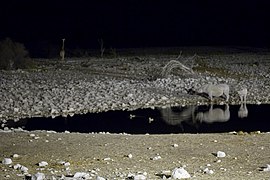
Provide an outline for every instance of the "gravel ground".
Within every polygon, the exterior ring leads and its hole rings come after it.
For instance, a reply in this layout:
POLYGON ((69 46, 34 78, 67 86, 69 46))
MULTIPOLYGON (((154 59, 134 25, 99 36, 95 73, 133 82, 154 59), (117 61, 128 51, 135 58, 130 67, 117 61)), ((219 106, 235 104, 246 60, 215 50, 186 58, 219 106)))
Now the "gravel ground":
POLYGON ((172 171, 176 168, 183 167, 190 174, 192 179, 226 179, 230 180, 235 179, 270 179, 270 173, 265 168, 270 162, 270 152, 269 133, 240 134, 236 135, 228 133, 222 134, 182 134, 158 135, 99 134, 61 133, 56 133, 43 131, 27 132, 11 132, 0 132, 0 152, 2 159, 9 158, 14 162, 9 165, 0 164, 0 179, 23 179, 26 174, 44 173, 47 179, 56 179, 72 177, 78 172, 88 173, 92 179, 97 179, 98 176, 108 179, 135 179, 134 176, 142 174, 149 179, 153 179, 171 178, 172 171), (28 168, 28 171, 23 172, 19 169, 14 169, 17 163, 28 168), (227 155, 222 158, 218 158, 216 154, 219 150, 227 155), (43 160, 49 164, 44 167, 39 165, 43 160), (208 172, 207 169, 213 173, 208 172), (19 155, 14 157, 15 154, 19 155))
MULTIPOLYGON (((0 119, 2 128, 4 128, 6 120, 11 119, 16 121, 23 117, 56 116, 65 116, 84 113, 126 109, 131 110, 140 108, 157 107, 172 105, 200 105, 209 104, 209 100, 201 96, 189 94, 188 89, 194 90, 207 83, 227 83, 230 87, 230 97, 229 104, 240 104, 238 95, 236 91, 245 86, 248 90, 247 104, 269 104, 270 100, 270 54, 266 52, 254 52, 250 53, 236 52, 223 53, 217 52, 207 53, 200 51, 192 51, 188 53, 183 52, 183 56, 177 60, 188 67, 192 67, 194 74, 184 72, 178 68, 167 69, 168 76, 162 78, 161 73, 167 63, 176 59, 178 55, 157 55, 131 56, 107 59, 93 58, 77 58, 69 59, 65 62, 60 62, 53 60, 38 60, 38 68, 34 70, 1 71, 0 78, 0 119), (196 53, 196 58, 190 58, 196 53)), ((111 134, 92 134, 58 133, 41 131, 27 132, 19 129, 11 130, 7 129, 0 131, 0 154, 2 158, 11 158, 13 162, 11 165, 0 164, 0 179, 22 179, 28 174, 45 173, 47 179, 70 179, 77 172, 87 172, 94 180, 103 177, 107 179, 135 179, 143 176, 152 179, 170 178, 174 168, 183 167, 188 171, 193 179, 269 179, 270 175, 266 167, 270 162, 269 133, 245 134, 247 133, 207 134, 143 135, 111 134), (226 158, 217 158, 215 152, 222 151, 226 153, 226 158), (18 168, 17 163, 26 167, 29 171, 23 171, 18 168), (37 165, 42 161, 47 161, 48 165, 44 167, 37 165), (20 157, 12 157, 17 153, 20 157)), ((216 98, 213 103, 218 104, 225 104, 224 98, 216 98)))

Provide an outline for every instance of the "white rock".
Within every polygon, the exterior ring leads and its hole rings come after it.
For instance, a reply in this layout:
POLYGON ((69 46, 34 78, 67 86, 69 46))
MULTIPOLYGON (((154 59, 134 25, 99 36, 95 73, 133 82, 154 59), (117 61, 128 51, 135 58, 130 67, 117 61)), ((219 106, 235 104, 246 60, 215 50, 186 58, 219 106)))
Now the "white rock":
POLYGON ((81 172, 76 172, 73 177, 76 178, 80 178, 89 179, 90 177, 89 173, 81 172))
POLYGON ((180 145, 176 144, 171 145, 174 147, 178 147, 180 145))
POLYGON ((14 154, 13 157, 14 158, 18 158, 20 156, 18 154, 14 154))
POLYGON ((146 180, 147 179, 145 175, 139 174, 140 175, 135 175, 134 178, 134 180, 146 180))
POLYGON ((7 165, 12 164, 12 160, 9 158, 5 158, 2 160, 2 164, 3 164, 7 165))
POLYGON ((58 132, 50 130, 46 132, 49 133, 54 133, 54 134, 58 132))
POLYGON ((141 173, 145 176, 147 176, 148 173, 146 172, 141 173))
POLYGON ((127 176, 128 178, 129 179, 134 178, 135 175, 134 174, 129 172, 127 176))
POLYGON ((8 132, 12 132, 11 131, 8 127, 4 127, 4 131, 8 132))
POLYGON ((12 167, 16 170, 18 170, 20 168, 21 168, 22 165, 18 164, 17 164, 12 167))
POLYGON ((217 157, 220 158, 226 157, 226 156, 225 152, 219 151, 217 153, 217 157))
POLYGON ((171 171, 169 170, 163 170, 162 169, 161 174, 171 174, 171 171))
POLYGON ((39 173, 39 172, 35 174, 34 174, 31 179, 32 180, 44 180, 45 178, 45 174, 43 173, 39 173))
POLYGON ((19 112, 19 108, 14 108, 14 112, 17 112, 15 113, 19 112))
POLYGON ((265 165, 268 167, 264 168, 263 167, 263 171, 268 172, 270 172, 270 164, 265 165))
POLYGON ((110 161, 112 159, 109 157, 102 159, 105 161, 110 161))
POLYGON ((205 168, 203 171, 204 173, 209 174, 213 174, 214 172, 215 171, 208 169, 210 168, 205 168))
POLYGON ((161 159, 161 156, 156 156, 152 158, 150 159, 152 160, 157 160, 161 159))
POLYGON ((51 114, 57 114, 59 112, 55 109, 51 109, 51 114))
POLYGON ((27 173, 28 172, 28 168, 24 166, 21 166, 20 169, 22 172, 27 173))
POLYGON ((98 176, 97 176, 96 180, 105 180, 105 178, 98 176))
POLYGON ((161 100, 165 101, 169 99, 165 96, 163 96, 162 95, 161 100))
POLYGON ((16 170, 19 170, 24 173, 27 173, 28 172, 28 168, 19 164, 17 164, 12 167, 16 170))
POLYGON ((49 164, 45 161, 41 161, 38 165, 41 167, 44 167, 48 165, 49 164))
POLYGON ((128 158, 132 158, 134 156, 132 154, 128 154, 127 156, 128 158))
POLYGON ((181 167, 179 168, 175 168, 172 172, 172 178, 175 179, 184 179, 191 178, 190 174, 183 168, 181 167))
POLYGON ((12 131, 17 132, 27 132, 25 130, 20 127, 16 128, 12 131))

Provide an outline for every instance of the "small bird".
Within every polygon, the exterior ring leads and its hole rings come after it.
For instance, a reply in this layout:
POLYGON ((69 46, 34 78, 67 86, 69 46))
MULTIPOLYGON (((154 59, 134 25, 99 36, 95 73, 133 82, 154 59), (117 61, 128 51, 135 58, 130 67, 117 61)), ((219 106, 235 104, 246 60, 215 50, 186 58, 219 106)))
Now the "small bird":
POLYGON ((137 115, 130 114, 129 117, 131 119, 135 118, 136 116, 137 115))

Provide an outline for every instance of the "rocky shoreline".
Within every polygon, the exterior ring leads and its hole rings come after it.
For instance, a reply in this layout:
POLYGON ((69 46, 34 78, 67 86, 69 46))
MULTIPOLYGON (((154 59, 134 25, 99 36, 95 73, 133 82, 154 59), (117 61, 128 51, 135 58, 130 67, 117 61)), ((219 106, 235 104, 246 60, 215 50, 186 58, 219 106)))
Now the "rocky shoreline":
MULTIPOLYGON (((195 89, 205 84, 210 83, 214 84, 225 83, 230 86, 230 97, 229 104, 240 104, 238 94, 235 92, 245 86, 248 90, 247 104, 270 104, 270 54, 240 54, 210 55, 198 56, 194 59, 182 63, 193 68, 195 74, 184 73, 180 70, 176 68, 170 72, 168 77, 160 77, 161 69, 176 56, 155 57, 155 56, 132 57, 111 59, 69 59, 65 62, 59 62, 52 60, 38 60, 39 67, 33 70, 1 71, 0 94, 0 120, 6 120, 10 119, 17 120, 28 117, 71 116, 75 114, 103 112, 110 110, 134 110, 140 108, 171 106, 202 105, 209 104, 209 100, 203 97, 196 95, 188 94, 188 89, 195 89)), ((216 99, 214 103, 221 104, 225 103, 224 99, 216 99)), ((191 58, 188 55, 184 60, 191 58)))

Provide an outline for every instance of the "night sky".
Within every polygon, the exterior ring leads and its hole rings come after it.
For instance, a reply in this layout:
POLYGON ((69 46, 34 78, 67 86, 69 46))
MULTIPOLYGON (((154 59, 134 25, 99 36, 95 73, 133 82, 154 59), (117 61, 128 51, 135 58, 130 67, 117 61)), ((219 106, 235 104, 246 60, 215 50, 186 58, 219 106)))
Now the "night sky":
POLYGON ((74 48, 83 48, 88 49, 99 48, 98 39, 103 39, 106 48, 127 48, 185 46, 232 46, 270 47, 270 4, 269 0, 245 0, 223 1, 215 0, 211 1, 205 0, 177 0, 173 1, 169 0, 74 0, 67 1, 53 0, 9 0, 7 2, 0 1, 0 23, 1 21, 0 40, 9 37, 14 40, 25 44, 28 49, 46 46, 61 46, 61 38, 66 38, 66 47, 71 49, 74 48))

